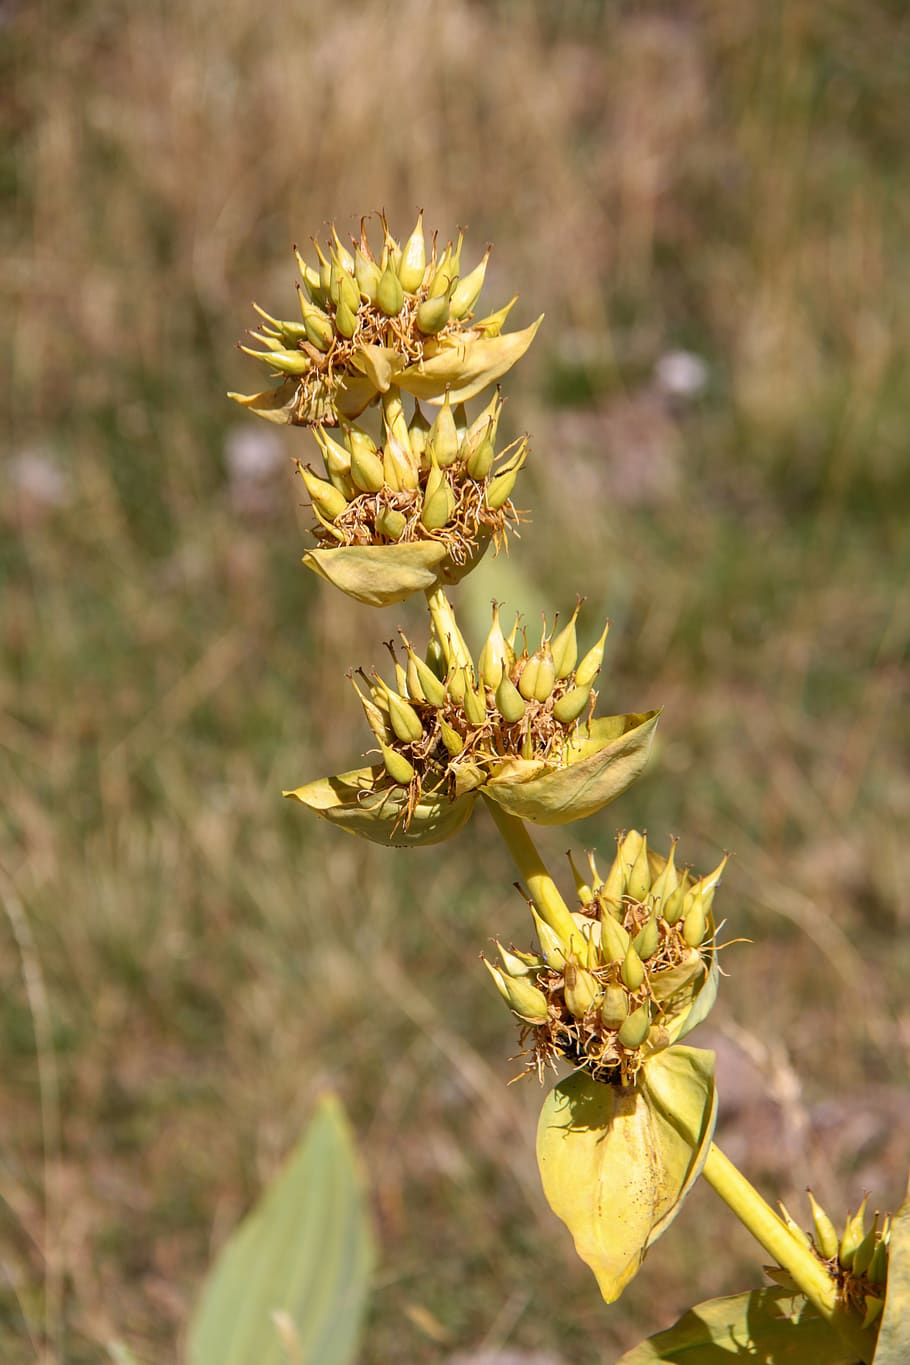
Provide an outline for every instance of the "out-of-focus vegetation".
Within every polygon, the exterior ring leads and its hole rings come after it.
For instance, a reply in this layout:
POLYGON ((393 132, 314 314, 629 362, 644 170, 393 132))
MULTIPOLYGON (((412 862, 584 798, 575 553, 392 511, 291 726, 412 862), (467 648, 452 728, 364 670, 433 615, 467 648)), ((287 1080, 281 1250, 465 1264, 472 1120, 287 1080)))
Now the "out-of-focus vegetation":
POLYGON ((173 1360, 190 1301, 216 1248, 290 1148, 327 1081, 344 1097, 369 1166, 383 1257, 363 1360, 422 1362, 505 1345, 562 1361, 604 1362, 697 1299, 755 1283, 749 1251, 707 1189, 697 1193, 621 1303, 608 1310, 541 1199, 532 1149, 539 1094, 530 1080, 507 1089, 514 1043, 477 959, 494 931, 524 944, 526 917, 506 855, 480 817, 459 843, 405 855, 355 843, 281 803, 280 789, 357 762, 369 739, 343 670, 375 660, 399 621, 420 635, 415 608, 369 613, 321 585, 296 564, 308 541, 290 458, 309 457, 310 436, 257 424, 223 395, 256 387, 255 366, 230 348, 252 321, 250 298, 279 311, 293 298, 292 242, 383 205, 403 233, 420 205, 446 236, 461 222, 477 255, 491 238, 490 306, 520 291, 516 322, 548 314, 531 356, 507 381, 508 422, 533 434, 533 462, 522 484, 533 520, 507 560, 490 561, 460 590, 482 635, 491 595, 533 614, 589 597, 586 619, 614 618, 601 690, 605 709, 667 708, 648 775, 581 835, 606 853, 617 825, 644 824, 709 867, 721 845, 737 853, 716 907, 727 919, 726 986, 702 1043, 721 1049, 722 1143, 768 1191, 795 1201, 809 1179, 828 1206, 897 1202, 904 1185, 910 903, 907 655, 910 630, 910 260, 908 19, 904 5, 713 3, 337 3, 332 6, 12 0, 0 9, 3 423, 0 474, 0 1047, 0 1354, 5 1361, 97 1361, 116 1338, 149 1363, 173 1360))

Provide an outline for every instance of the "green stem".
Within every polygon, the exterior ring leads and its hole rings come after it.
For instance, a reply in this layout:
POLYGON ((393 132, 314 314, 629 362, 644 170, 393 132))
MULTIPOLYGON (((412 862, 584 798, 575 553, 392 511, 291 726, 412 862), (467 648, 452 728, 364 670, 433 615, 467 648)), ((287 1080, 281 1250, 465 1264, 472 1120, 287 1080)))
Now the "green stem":
POLYGON ((489 799, 487 804, 497 828, 508 848, 541 917, 559 936, 566 944, 579 932, 569 909, 550 875, 523 822, 489 799))
POLYGON ((836 1282, 810 1248, 793 1233, 731 1161, 712 1142, 702 1173, 707 1181, 776 1263, 787 1271, 819 1313, 828 1320, 848 1347, 863 1361, 870 1360, 875 1341, 874 1333, 860 1331, 860 1322, 838 1302, 836 1282))
POLYGON ((443 588, 439 587, 425 592, 431 617, 437 636, 449 663, 453 663, 457 666, 470 666, 472 662, 470 653, 458 627, 453 609, 443 588))

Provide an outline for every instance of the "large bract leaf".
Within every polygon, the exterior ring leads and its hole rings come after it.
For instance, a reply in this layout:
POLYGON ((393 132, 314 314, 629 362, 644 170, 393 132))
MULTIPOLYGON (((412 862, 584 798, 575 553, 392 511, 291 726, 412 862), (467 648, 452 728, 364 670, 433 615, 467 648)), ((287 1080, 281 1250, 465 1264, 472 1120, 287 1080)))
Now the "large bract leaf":
POLYGON ((676 1047, 655 1053, 644 1062, 635 1087, 612 1087, 594 1081, 587 1072, 578 1072, 552 1089, 544 1104, 538 1128, 537 1155, 544 1191, 549 1204, 573 1234, 576 1251, 594 1273, 605 1301, 613 1302, 636 1273, 648 1247, 671 1222, 701 1170, 709 1150, 716 1117, 713 1053, 686 1047, 676 1047))
POLYGON ((381 607, 401 601, 414 593, 457 582, 479 562, 491 542, 488 534, 480 534, 475 553, 456 565, 442 543, 433 540, 374 546, 342 546, 316 549, 305 554, 302 562, 321 577, 362 603, 381 607))
POLYGON ((908 1185, 907 1196, 892 1221, 889 1249, 887 1287, 877 1346, 873 1357, 874 1365, 906 1365, 910 1358, 910 1185, 908 1185))
POLYGON ((227 396, 259 417, 280 424, 287 424, 293 422, 297 404, 298 380, 288 379, 275 388, 252 395, 244 395, 231 391, 227 396))
POLYGON ((780 1288, 768 1288, 704 1302, 687 1311, 674 1326, 626 1352, 615 1365, 732 1365, 733 1359, 754 1361, 758 1365, 853 1365, 855 1354, 844 1347, 836 1333, 804 1297, 780 1288))
POLYGON ((483 791, 487 797, 515 816, 541 825, 562 825, 593 814, 625 791, 639 775, 646 764, 660 712, 656 711, 601 718, 592 722, 591 734, 570 750, 568 767, 538 775, 518 764, 509 763, 493 775, 483 791))
POLYGON ((465 402, 474 397, 507 372, 527 351, 542 321, 542 316, 524 330, 490 338, 476 333, 464 337, 440 338, 438 353, 398 373, 394 380, 402 389, 419 399, 442 400, 448 390, 451 403, 465 402))
POLYGON ((284 796, 300 802, 333 824, 347 831, 387 846, 417 846, 441 842, 457 832, 469 818, 476 795, 471 791, 451 802, 443 792, 437 795, 424 793, 412 814, 408 829, 404 828, 403 816, 406 799, 402 788, 388 785, 389 780, 383 766, 372 766, 317 780, 293 790, 283 792, 284 796))
POLYGON ((209 1275, 189 1327, 187 1359, 190 1365, 284 1365, 294 1362, 317 1362, 321 1365, 348 1365, 355 1359, 373 1259, 373 1246, 359 1162, 345 1118, 336 1100, 323 1098, 298 1148, 254 1208, 229 1239, 209 1275))

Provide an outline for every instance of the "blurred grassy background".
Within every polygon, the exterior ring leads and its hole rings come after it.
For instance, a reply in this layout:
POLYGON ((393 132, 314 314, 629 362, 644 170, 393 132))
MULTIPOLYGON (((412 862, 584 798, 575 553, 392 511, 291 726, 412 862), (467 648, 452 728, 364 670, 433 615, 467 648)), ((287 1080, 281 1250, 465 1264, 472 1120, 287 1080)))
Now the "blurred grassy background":
MULTIPOLYGON (((865 1190, 892 1207, 904 1184, 910 904, 908 751, 910 258, 908 17, 905 6, 690 0, 680 4, 341 1, 333 6, 11 0, 0 9, 2 258, 4 410, 0 475, 0 1048, 0 1353, 5 1361, 98 1361, 120 1337, 146 1362, 171 1361, 194 1289, 216 1247, 294 1141, 320 1088, 336 1087, 352 1114, 369 1168, 384 1254, 363 1361, 436 1361, 484 1347, 542 1352, 549 1361, 604 1362, 699 1298, 756 1283, 749 1250, 708 1191, 698 1191, 620 1304, 608 1311, 540 1197, 533 1155, 536 1085, 507 1086, 515 1038, 476 958, 493 933, 525 942, 525 915, 508 862, 481 813, 464 842, 407 856, 356 844, 281 803, 280 788, 357 761, 369 738, 342 672, 373 660, 399 620, 420 631, 417 609, 371 614, 328 592, 296 565, 307 538, 289 463, 311 439, 248 419, 223 393, 257 387, 255 367, 230 347, 251 323, 250 298, 279 311, 294 295, 290 243, 383 205, 403 234, 420 204, 444 236, 466 223, 470 256, 496 240, 485 300, 521 295, 516 321, 548 314, 534 351, 507 383, 509 423, 532 432, 534 459, 521 487, 533 520, 506 560, 486 563, 458 596, 479 640, 492 594, 535 617, 587 594, 586 641, 613 618, 601 704, 617 710, 665 704, 659 748, 643 781, 575 839, 608 852, 615 827, 643 822, 661 846, 675 830, 702 867, 735 849, 722 899, 730 936, 754 939, 725 956, 730 981, 702 1041, 719 1047, 724 1085, 721 1142, 773 1194, 799 1201, 808 1181, 841 1212, 865 1190)), ((558 831, 541 843, 557 859, 570 840, 558 831)))

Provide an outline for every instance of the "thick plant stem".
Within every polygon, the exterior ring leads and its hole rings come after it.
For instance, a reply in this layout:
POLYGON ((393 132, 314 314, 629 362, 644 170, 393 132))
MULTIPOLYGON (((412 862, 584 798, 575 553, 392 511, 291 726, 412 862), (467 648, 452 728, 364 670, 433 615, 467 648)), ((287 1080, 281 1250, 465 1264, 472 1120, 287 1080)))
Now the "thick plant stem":
POLYGON ((457 624, 453 609, 442 587, 426 591, 426 597, 431 617, 437 636, 449 663, 459 666, 471 665, 471 656, 457 624))
POLYGON ((488 800, 487 804, 496 825, 513 858, 514 862, 526 884, 535 906, 542 919, 567 943, 579 932, 566 904, 548 871, 524 824, 519 818, 508 813, 492 800, 488 800))
POLYGON ((836 1282, 809 1248, 795 1236, 732 1162, 712 1143, 702 1172, 703 1176, 775 1262, 787 1271, 819 1313, 828 1320, 841 1338, 861 1360, 870 1361, 875 1339, 874 1334, 861 1331, 860 1322, 838 1303, 836 1282))

